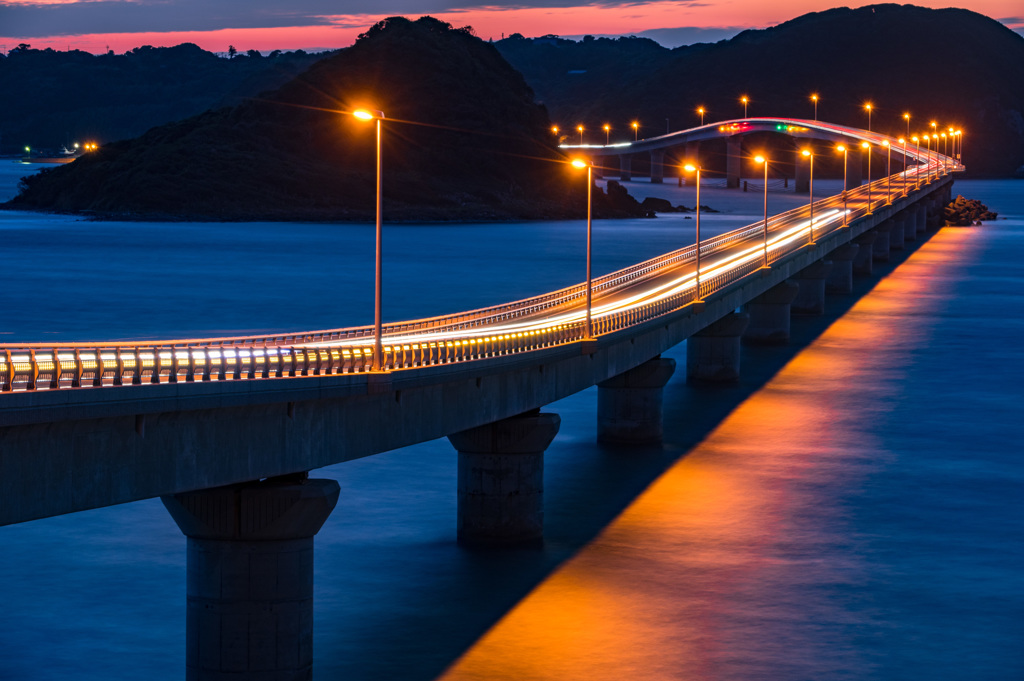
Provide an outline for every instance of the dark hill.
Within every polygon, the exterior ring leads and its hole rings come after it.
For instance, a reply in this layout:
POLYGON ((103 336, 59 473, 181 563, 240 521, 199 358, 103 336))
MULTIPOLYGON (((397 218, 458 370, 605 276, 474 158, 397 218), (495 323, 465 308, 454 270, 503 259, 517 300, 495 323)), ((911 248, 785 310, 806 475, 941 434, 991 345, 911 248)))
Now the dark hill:
POLYGON ((1024 161, 1024 38, 991 18, 963 9, 934 10, 908 5, 882 4, 855 9, 841 8, 805 15, 768 29, 745 31, 730 40, 660 51, 646 44, 642 50, 622 41, 502 40, 497 47, 513 65, 522 70, 551 113, 553 120, 567 128, 582 123, 595 130, 607 121, 623 132, 634 118, 646 124, 647 136, 663 133, 667 117, 675 130, 698 124, 697 105, 706 106, 709 122, 743 116, 739 96, 746 93, 751 99, 749 114, 811 118, 813 111, 809 96, 814 91, 820 95, 819 116, 822 120, 866 127, 864 101, 874 102, 873 129, 900 134, 906 131, 903 111, 913 113, 912 127, 921 132, 930 120, 965 129, 964 161, 973 175, 1011 175, 1024 161))
POLYGON ((385 209, 388 219, 501 219, 564 215, 567 188, 583 185, 566 171, 547 133, 548 117, 523 79, 494 48, 463 30, 425 16, 417 21, 393 17, 377 24, 351 47, 316 63, 304 74, 262 98, 150 130, 138 139, 110 144, 69 164, 26 179, 24 191, 7 206, 140 217, 184 217, 226 219, 356 219, 373 217, 374 128, 342 113, 364 105, 386 112, 384 143, 385 209))
POLYGON ((11 50, 8 56, 0 56, 0 143, 0 153, 13 153, 25 147, 55 150, 72 142, 90 140, 101 143, 138 136, 151 127, 191 116, 215 107, 238 104, 243 98, 280 87, 325 55, 301 52, 275 52, 265 57, 255 51, 240 53, 230 60, 188 43, 169 48, 139 47, 119 56, 113 53, 94 55, 77 50, 67 52, 19 47, 11 50))

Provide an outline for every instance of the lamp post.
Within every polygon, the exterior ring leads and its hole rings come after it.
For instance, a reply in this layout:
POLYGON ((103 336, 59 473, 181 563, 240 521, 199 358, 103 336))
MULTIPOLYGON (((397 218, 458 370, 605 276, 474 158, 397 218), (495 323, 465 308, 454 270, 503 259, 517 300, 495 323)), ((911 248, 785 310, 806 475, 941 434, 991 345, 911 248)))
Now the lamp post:
POLYGON ((635 136, 635 141, 638 141, 638 130, 639 124, 637 121, 633 121, 635 122, 632 122, 631 126, 634 130, 635 136))
POLYGON ((955 133, 958 141, 957 146, 957 162, 962 164, 962 157, 963 141, 962 130, 958 129, 955 133))
POLYGON ((945 157, 948 157, 947 148, 947 135, 944 131, 940 136, 941 136, 943 143, 943 168, 945 171, 946 165, 945 157))
POLYGON ((923 138, 926 142, 926 169, 925 184, 931 183, 931 170, 930 166, 931 160, 931 137, 926 133, 923 138))
POLYGON ((700 235, 700 182, 701 166, 692 164, 686 164, 683 169, 688 172, 696 172, 696 260, 695 283, 695 301, 702 300, 700 288, 700 246, 701 242, 700 235))
POLYGON ((700 106, 702 107, 698 107, 697 112, 700 116, 700 123, 702 127, 704 124, 704 119, 705 111, 704 107, 700 106))
POLYGON ((898 140, 903 146, 903 161, 904 165, 903 178, 903 192, 904 196, 908 196, 907 181, 907 170, 908 166, 907 149, 907 138, 903 137, 898 140))
MULTIPOLYGON (((912 139, 915 143, 916 149, 916 157, 915 161, 919 162, 920 148, 919 141, 920 143, 920 138, 917 136, 913 136, 912 139)), ((917 168, 915 173, 916 179, 916 189, 920 189, 920 174, 917 168)))
POLYGON ((867 129, 870 133, 871 129, 871 117, 873 105, 869 102, 865 104, 865 108, 867 112, 868 120, 868 124, 867 129))
POLYGON ((909 139, 910 135, 910 120, 911 116, 909 112, 905 112, 903 115, 904 120, 905 118, 907 128, 907 132, 906 134, 909 139))
POLYGON ((810 171, 809 192, 810 196, 809 205, 810 220, 809 227, 809 243, 814 245, 814 234, 813 227, 814 213, 813 188, 813 173, 814 155, 810 149, 805 149, 801 151, 802 155, 809 158, 810 164, 810 171))
POLYGON ((764 267, 768 267, 768 251, 767 247, 768 235, 768 222, 767 199, 767 181, 769 160, 763 156, 759 155, 755 157, 755 161, 760 164, 764 163, 764 228, 763 233, 764 255, 764 267))
POLYGON ((867 190, 867 215, 872 214, 871 205, 871 146, 867 141, 863 141, 861 145, 863 149, 867 149, 868 159, 868 167, 867 190))
POLYGON ((886 147, 887 153, 887 163, 886 167, 887 183, 887 190, 886 205, 891 205, 891 152, 891 146, 888 140, 884 140, 882 144, 886 147))
POLYGON ((588 159, 577 158, 571 161, 572 166, 578 169, 586 168, 587 172, 587 234, 586 257, 586 307, 585 340, 593 339, 592 330, 592 277, 591 270, 592 236, 592 164, 588 159))
POLYGON ((844 205, 843 214, 844 222, 844 226, 848 225, 847 214, 847 201, 848 197, 847 186, 848 160, 848 148, 844 145, 837 145, 836 150, 844 154, 844 180, 842 194, 844 205))
POLYGON ((814 108, 814 121, 817 121, 818 115, 818 103, 819 97, 816 93, 811 95, 810 99, 812 100, 814 108))
POLYGON ((749 101, 748 97, 744 95, 745 96, 741 96, 740 100, 743 105, 744 109, 744 118, 747 118, 747 106, 749 101))
POLYGON ((558 126, 552 126, 551 131, 552 129, 552 134, 557 136, 559 131, 559 130, 558 126))
POLYGON ((584 125, 580 124, 577 127, 577 131, 579 132, 580 136, 580 144, 582 147, 583 143, 584 125))
POLYGON ((383 112, 377 110, 359 109, 353 112, 353 116, 362 121, 376 121, 376 246, 375 269, 375 344, 371 367, 371 371, 376 372, 384 371, 382 335, 382 160, 381 147, 383 112))
POLYGON ((610 133, 610 125, 606 123, 603 127, 603 128, 606 133, 606 147, 609 143, 610 133))

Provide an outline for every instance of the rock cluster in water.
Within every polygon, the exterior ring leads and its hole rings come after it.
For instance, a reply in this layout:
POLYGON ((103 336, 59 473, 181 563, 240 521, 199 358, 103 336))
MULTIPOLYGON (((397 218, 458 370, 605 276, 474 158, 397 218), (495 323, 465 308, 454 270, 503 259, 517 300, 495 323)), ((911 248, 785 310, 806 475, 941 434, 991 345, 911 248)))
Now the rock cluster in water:
POLYGON ((998 215, 993 212, 989 211, 988 207, 977 200, 967 199, 959 194, 955 200, 949 203, 944 209, 944 219, 947 225, 954 226, 964 226, 979 225, 984 221, 997 219, 998 215))

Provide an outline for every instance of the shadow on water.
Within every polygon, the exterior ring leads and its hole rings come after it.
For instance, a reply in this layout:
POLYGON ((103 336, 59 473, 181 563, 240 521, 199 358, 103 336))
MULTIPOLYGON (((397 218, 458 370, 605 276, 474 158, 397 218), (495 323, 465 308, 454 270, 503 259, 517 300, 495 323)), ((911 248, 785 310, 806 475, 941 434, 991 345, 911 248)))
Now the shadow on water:
MULTIPOLYGON (((421 506, 433 515, 423 519, 422 534, 391 542, 377 541, 380 537, 359 537, 359 516, 368 506, 387 507, 388 499, 358 497, 358 461, 320 470, 343 483, 343 500, 331 518, 342 525, 316 539, 320 570, 362 575, 367 580, 321 591, 324 580, 318 577, 317 612, 319 634, 317 644, 317 678, 404 679, 435 679, 557 568, 595 538, 662 474, 714 430, 733 410, 772 379, 789 362, 926 241, 921 237, 901 251, 894 251, 888 263, 876 263, 873 276, 856 278, 850 295, 827 296, 824 316, 792 318, 791 343, 780 347, 744 347, 741 382, 731 386, 695 386, 685 383, 685 342, 664 354, 677 360, 677 371, 665 392, 665 446, 630 450, 599 445, 593 441, 596 418, 596 388, 545 407, 563 417, 563 431, 547 451, 545 466, 545 544, 539 549, 471 550, 454 545, 455 489, 454 451, 445 439, 375 457, 373 475, 380 476, 383 460, 407 476, 419 457, 448 457, 450 466, 421 468, 428 478, 395 494, 434 496, 421 506), (357 623, 338 616, 347 609, 361 613, 357 623), (375 608, 375 594, 388 593, 375 608), (346 490, 356 495, 346 503, 346 490)), ((387 518, 374 517, 372 527, 388 526, 387 518)))

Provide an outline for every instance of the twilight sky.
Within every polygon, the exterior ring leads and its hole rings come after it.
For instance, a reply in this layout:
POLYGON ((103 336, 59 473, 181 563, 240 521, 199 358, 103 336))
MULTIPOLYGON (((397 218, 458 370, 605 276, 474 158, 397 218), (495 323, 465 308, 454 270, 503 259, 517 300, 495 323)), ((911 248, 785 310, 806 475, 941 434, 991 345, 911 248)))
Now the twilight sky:
MULTIPOLYGON (((471 0, 0 0, 0 49, 5 52, 20 43, 30 43, 34 48, 79 49, 91 52, 124 51, 141 45, 168 46, 191 41, 208 50, 225 52, 230 44, 239 50, 314 49, 345 47, 376 20, 393 15, 417 16, 429 14, 458 26, 471 25, 482 39, 497 38, 517 32, 529 37, 551 34, 578 39, 582 35, 643 35, 670 47, 695 42, 714 42, 748 28, 764 28, 812 11, 820 11, 841 4, 858 7, 872 2, 842 3, 836 0, 790 0, 780 4, 763 0, 637 0, 582 3, 569 0, 525 0, 504 4, 498 2, 473 4, 471 0)), ((1024 7, 1021 0, 970 0, 968 9, 985 14, 1024 34, 1024 7)), ((948 0, 919 0, 913 4, 936 8, 950 6, 948 0)))

